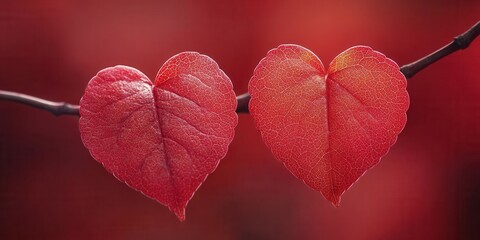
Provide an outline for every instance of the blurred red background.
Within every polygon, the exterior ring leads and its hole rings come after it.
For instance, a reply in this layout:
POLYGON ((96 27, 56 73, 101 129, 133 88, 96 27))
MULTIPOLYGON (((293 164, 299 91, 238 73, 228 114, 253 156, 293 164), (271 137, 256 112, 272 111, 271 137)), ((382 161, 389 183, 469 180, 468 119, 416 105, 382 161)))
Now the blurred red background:
MULTIPOLYGON (((292 176, 271 154, 262 142, 250 115, 240 115, 235 138, 226 157, 198 191, 188 206, 186 222, 180 223, 168 209, 132 190, 109 174, 88 154, 79 137, 78 118, 69 116, 55 117, 47 112, 8 102, 0 102, 0 239, 480 239, 480 39, 476 40, 467 50, 456 53, 429 67, 408 81, 411 104, 408 114, 407 126, 388 155, 343 195, 341 206, 337 209, 317 193, 292 176)), ((102 68, 119 64, 134 66, 153 78, 161 65, 171 56, 182 51, 198 51, 214 58, 232 80, 237 94, 246 93, 248 81, 256 65, 268 50, 284 43, 296 43, 311 49, 327 64, 340 52, 354 45, 363 44, 382 52, 402 65, 417 59, 446 44, 480 19, 480 1, 437 0, 420 2, 416 0, 393 1, 259 1, 25 1, 1 0, 0 8, 0 89, 21 92, 52 100, 78 103, 88 81, 102 68)))

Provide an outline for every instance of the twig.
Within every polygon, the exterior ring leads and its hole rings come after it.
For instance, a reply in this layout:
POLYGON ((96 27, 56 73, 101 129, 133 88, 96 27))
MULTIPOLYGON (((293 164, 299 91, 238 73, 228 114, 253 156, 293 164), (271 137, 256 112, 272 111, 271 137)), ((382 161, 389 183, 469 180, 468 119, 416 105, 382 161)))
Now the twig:
POLYGON ((245 93, 236 97, 237 101, 237 107, 236 112, 239 113, 249 113, 249 109, 248 106, 250 99, 251 98, 249 93, 245 93))
POLYGON ((45 110, 50 112, 56 116, 65 115, 79 115, 79 106, 63 102, 54 102, 35 97, 28 95, 20 93, 13 92, 0 90, 0 100, 4 100, 11 101, 28 105, 37 108, 45 110))
MULTIPOLYGON (((400 70, 405 76, 408 79, 412 77, 417 73, 428 66, 448 55, 461 49, 467 48, 470 44, 480 33, 480 20, 466 32, 454 38, 454 39, 451 43, 428 55, 416 61, 401 67, 400 70)), ((16 102, 24 104, 41 109, 46 110, 57 116, 62 115, 75 115, 79 116, 79 106, 70 104, 63 102, 54 102, 19 93, 0 90, 0 100, 4 100, 16 102)), ((245 93, 236 97, 238 103, 236 111, 238 113, 249 113, 248 104, 251 98, 249 94, 245 93)))
MULTIPOLYGON (((56 116, 65 115, 74 115, 79 116, 79 105, 75 105, 63 102, 55 102, 35 97, 30 95, 9 91, 0 90, 0 100, 11 101, 24 104, 33 107, 45 110, 52 113, 56 116)), ((237 97, 238 106, 236 112, 239 113, 248 113, 248 102, 250 99, 249 93, 245 93, 237 97)))
POLYGON ((466 49, 470 44, 480 33, 480 21, 477 23, 464 33, 454 38, 454 39, 451 43, 428 55, 412 63, 405 65, 400 68, 400 71, 404 74, 407 79, 413 77, 417 73, 426 67, 446 56, 458 50, 462 49, 466 49))

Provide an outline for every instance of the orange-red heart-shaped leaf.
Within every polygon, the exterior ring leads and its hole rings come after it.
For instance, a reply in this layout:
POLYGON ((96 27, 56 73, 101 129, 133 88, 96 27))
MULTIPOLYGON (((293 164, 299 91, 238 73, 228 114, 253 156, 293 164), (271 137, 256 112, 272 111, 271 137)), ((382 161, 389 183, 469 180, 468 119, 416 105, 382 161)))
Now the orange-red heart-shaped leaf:
POLYGON ((101 71, 90 81, 80 102, 80 131, 84 145, 89 149, 92 156, 117 178, 137 190, 165 205, 176 214, 182 222, 185 218, 185 208, 194 193, 205 180, 208 175, 214 171, 220 161, 225 155, 234 135, 234 129, 238 123, 235 111, 237 104, 231 81, 211 58, 192 52, 184 52, 173 57, 166 62, 158 72, 154 85, 146 76, 136 69, 124 66, 111 67, 101 71))
POLYGON ((397 64, 380 53, 364 46, 353 47, 338 55, 326 70, 316 55, 307 49, 296 45, 282 45, 270 51, 265 58, 260 61, 249 84, 251 98, 249 109, 266 144, 277 158, 297 177, 301 179, 309 186, 323 194, 326 199, 338 206, 342 194, 369 169, 378 163, 381 157, 387 153, 406 123, 406 114, 409 104, 409 98, 406 88, 406 81, 397 64))

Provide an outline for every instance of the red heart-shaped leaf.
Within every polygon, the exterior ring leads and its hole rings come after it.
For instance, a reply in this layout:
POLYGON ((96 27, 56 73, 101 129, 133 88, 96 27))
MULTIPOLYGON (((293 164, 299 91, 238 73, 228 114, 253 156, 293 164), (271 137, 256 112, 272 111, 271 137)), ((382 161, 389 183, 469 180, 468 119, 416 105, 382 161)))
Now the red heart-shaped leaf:
POLYGON ((327 71, 316 55, 307 49, 296 45, 282 45, 270 51, 265 58, 260 61, 249 84, 251 98, 249 109, 266 144, 277 158, 297 177, 301 179, 309 186, 323 194, 326 199, 338 206, 342 194, 369 169, 378 163, 381 157, 387 153, 406 123, 406 114, 409 104, 409 98, 406 88, 406 81, 397 64, 380 53, 364 46, 353 47, 338 55, 331 63, 327 71))
POLYGON ((165 205, 176 214, 182 222, 185 218, 185 208, 194 193, 210 173, 214 171, 220 161, 225 155, 234 135, 234 129, 238 123, 235 111, 237 104, 231 81, 211 58, 192 52, 184 52, 173 57, 166 62, 158 72, 154 85, 146 76, 136 69, 124 66, 107 68, 101 71, 90 81, 80 102, 80 131, 84 145, 89 149, 92 156, 117 178, 137 190, 165 205))

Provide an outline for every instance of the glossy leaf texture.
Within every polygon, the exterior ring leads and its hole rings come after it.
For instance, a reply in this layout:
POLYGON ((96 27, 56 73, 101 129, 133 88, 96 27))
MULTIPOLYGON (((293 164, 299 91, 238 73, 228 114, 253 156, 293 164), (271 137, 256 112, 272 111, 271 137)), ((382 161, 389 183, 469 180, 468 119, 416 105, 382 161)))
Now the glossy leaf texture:
POLYGON ((341 195, 369 169, 378 163, 396 141, 398 135, 404 128, 406 121, 406 114, 409 104, 409 98, 406 88, 406 79, 395 62, 366 46, 353 47, 339 54, 326 69, 316 55, 306 48, 296 45, 282 45, 269 52, 265 58, 260 61, 249 84, 249 90, 251 97, 249 108, 266 145, 271 149, 274 156, 281 161, 296 176, 312 188, 322 193, 327 200, 338 206, 340 202, 341 195))
POLYGON ((184 52, 169 59, 160 69, 154 84, 141 72, 131 67, 117 66, 102 70, 90 81, 80 102, 80 132, 84 145, 89 149, 92 156, 117 178, 131 187, 156 200, 174 212, 182 222, 185 218, 185 208, 192 196, 209 174, 213 172, 225 154, 234 136, 234 129, 238 122, 235 110, 237 104, 231 81, 212 59, 207 56, 192 52, 184 52))

